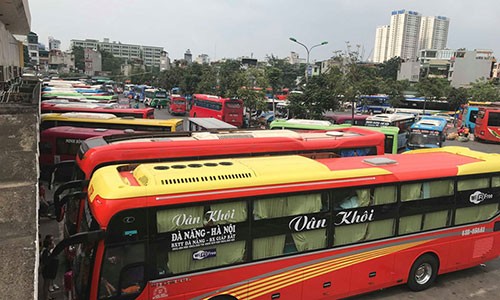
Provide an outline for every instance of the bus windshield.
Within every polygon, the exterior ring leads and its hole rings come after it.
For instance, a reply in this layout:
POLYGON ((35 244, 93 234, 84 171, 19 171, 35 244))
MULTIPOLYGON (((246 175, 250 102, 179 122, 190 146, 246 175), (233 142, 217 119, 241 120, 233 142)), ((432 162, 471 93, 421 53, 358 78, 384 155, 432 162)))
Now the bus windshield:
POLYGON ((434 131, 426 130, 414 129, 416 130, 412 130, 410 136, 408 140, 408 144, 415 145, 428 145, 426 146, 433 145, 439 147, 441 143, 442 140, 439 131, 434 131))

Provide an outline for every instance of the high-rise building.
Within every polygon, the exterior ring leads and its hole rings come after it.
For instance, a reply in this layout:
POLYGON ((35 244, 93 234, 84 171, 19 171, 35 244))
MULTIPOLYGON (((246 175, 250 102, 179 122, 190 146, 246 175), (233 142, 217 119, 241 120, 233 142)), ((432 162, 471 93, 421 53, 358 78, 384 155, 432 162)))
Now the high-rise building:
POLYGON ((135 60, 139 59, 143 61, 146 66, 159 68, 161 63, 161 54, 164 50, 163 47, 147 46, 128 44, 123 44, 119 42, 110 42, 108 38, 105 38, 102 42, 90 39, 78 40, 73 39, 70 41, 71 47, 77 46, 85 48, 96 49, 100 51, 106 51, 112 53, 116 57, 123 58, 129 60, 135 60))
POLYGON ((391 19, 389 32, 388 51, 387 59, 397 56, 401 57, 403 59, 414 59, 417 55, 421 20, 422 16, 418 12, 401 10, 391 12, 391 19))
POLYGON ((445 49, 447 44, 448 31, 449 27, 449 18, 441 16, 434 17, 428 16, 430 17, 422 17, 420 32, 419 43, 419 49, 437 49, 435 50, 445 49))
POLYGON ((387 60, 388 44, 389 38, 388 38, 390 26, 388 25, 383 25, 385 26, 381 26, 377 27, 376 31, 375 42, 375 46, 373 56, 373 62, 380 63, 381 63, 387 60))
POLYGON ((449 24, 449 19, 443 16, 431 17, 423 17, 419 12, 403 10, 396 10, 391 12, 391 18, 390 25, 381 26, 377 27, 376 32, 373 59, 374 62, 380 63, 395 57, 400 57, 404 60, 415 60, 418 55, 418 51, 422 49, 436 49, 438 50, 446 48, 449 24))

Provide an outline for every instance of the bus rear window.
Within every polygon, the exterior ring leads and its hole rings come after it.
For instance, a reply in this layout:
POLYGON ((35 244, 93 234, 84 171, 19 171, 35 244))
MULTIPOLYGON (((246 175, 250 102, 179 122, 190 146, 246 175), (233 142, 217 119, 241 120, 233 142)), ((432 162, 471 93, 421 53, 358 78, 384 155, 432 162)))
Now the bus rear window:
POLYGON ((229 108, 241 108, 241 104, 238 102, 226 102, 226 107, 229 108))

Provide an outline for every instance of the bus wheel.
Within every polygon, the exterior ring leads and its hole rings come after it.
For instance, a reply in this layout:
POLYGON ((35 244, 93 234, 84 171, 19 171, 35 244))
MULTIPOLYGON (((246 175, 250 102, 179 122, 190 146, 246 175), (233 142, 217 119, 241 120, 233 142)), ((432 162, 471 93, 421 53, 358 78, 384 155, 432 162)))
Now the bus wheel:
POLYGON ((412 266, 409 275, 407 284, 409 288, 413 291, 421 291, 426 289, 430 287, 434 282, 437 276, 438 268, 439 263, 437 258, 433 255, 429 254, 424 254, 417 259, 412 266))
POLYGON ((210 300, 236 300, 238 299, 230 295, 220 295, 210 298, 210 300))

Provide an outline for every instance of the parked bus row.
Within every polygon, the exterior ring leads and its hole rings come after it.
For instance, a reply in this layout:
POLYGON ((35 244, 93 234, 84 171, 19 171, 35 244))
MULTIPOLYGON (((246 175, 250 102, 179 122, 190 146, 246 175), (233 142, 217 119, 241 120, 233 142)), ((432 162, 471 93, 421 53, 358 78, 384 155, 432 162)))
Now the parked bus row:
POLYGON ((500 253, 500 161, 497 154, 486 154, 459 147, 447 147, 413 151, 409 154, 391 154, 383 156, 312 159, 297 155, 206 159, 182 161, 115 161, 89 172, 86 200, 82 202, 80 227, 77 234, 65 237, 52 252, 53 257, 70 246, 75 251, 70 264, 73 276, 68 278, 78 299, 225 299, 338 299, 402 284, 416 292, 431 287, 438 275, 475 266, 498 257, 500 253))
POLYGON ((470 102, 464 106, 458 118, 457 126, 459 127, 463 126, 469 129, 470 133, 474 133, 475 138, 479 141, 498 143, 500 143, 500 126, 498 120, 498 113, 500 110, 500 102, 470 102))

